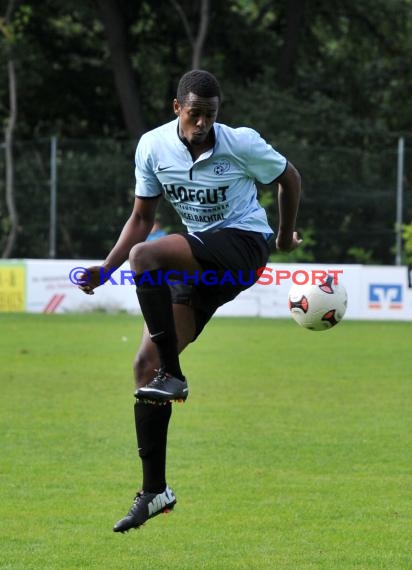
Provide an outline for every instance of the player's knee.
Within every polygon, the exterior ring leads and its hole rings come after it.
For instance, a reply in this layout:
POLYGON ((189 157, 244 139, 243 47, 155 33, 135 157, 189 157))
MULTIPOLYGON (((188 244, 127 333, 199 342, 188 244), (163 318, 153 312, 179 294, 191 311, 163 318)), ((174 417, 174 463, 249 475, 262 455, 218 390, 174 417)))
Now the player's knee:
POLYGON ((150 256, 148 251, 149 247, 149 243, 142 242, 132 247, 129 254, 129 262, 131 267, 137 275, 142 274, 146 270, 147 270, 150 259, 150 256))

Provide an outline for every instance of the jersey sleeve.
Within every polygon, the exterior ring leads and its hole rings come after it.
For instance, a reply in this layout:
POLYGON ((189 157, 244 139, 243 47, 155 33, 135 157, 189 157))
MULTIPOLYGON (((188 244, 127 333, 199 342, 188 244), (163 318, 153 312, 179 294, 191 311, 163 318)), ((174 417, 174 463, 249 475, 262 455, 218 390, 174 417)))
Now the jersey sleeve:
POLYGON ((162 192, 162 187, 154 172, 153 163, 154 165, 154 159, 150 137, 143 134, 137 146, 135 156, 135 178, 136 182, 135 187, 135 197, 150 198, 159 196, 162 192))
POLYGON ((252 129, 247 129, 249 133, 250 143, 247 161, 247 171, 250 177, 264 184, 269 184, 279 177, 285 170, 287 166, 287 159, 263 139, 257 132, 252 129))

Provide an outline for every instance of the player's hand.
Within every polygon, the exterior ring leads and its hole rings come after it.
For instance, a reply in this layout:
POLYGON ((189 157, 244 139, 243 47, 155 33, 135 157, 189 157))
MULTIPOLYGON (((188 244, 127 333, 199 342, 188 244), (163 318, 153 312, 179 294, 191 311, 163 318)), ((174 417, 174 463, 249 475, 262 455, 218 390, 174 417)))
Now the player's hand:
POLYGON ((298 247, 299 247, 303 240, 299 237, 296 231, 291 235, 286 236, 279 232, 276 241, 276 249, 279 251, 288 252, 292 251, 298 247))
POLYGON ((102 271, 102 266, 93 266, 88 268, 84 273, 79 276, 78 281, 80 283, 82 283, 78 286, 80 290, 89 295, 94 295, 94 289, 103 284, 101 279, 102 271))

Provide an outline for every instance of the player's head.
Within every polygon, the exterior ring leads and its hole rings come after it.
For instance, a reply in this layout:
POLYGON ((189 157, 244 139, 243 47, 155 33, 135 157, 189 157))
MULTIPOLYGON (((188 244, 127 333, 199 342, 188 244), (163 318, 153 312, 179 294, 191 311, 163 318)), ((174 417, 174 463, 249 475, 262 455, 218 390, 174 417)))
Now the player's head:
POLYGON ((191 70, 183 75, 180 80, 178 85, 176 99, 182 107, 186 102, 189 95, 191 93, 203 98, 208 98, 217 97, 220 103, 222 99, 222 93, 219 83, 214 75, 207 71, 203 70, 191 70))
POLYGON ((203 145, 213 137, 213 133, 212 128, 217 116, 222 96, 220 86, 216 78, 209 72, 202 70, 192 70, 183 75, 179 83, 176 97, 173 104, 175 113, 179 118, 179 134, 189 145, 198 146, 203 145))

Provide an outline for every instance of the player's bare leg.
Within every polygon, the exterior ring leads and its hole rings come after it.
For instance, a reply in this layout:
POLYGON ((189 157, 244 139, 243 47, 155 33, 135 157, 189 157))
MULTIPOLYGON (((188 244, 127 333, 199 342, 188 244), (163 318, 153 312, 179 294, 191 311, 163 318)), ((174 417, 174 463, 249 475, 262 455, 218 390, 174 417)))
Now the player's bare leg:
POLYGON ((178 339, 172 305, 171 291, 164 272, 170 270, 177 272, 185 271, 188 275, 202 274, 202 267, 194 257, 190 245, 182 235, 175 234, 165 237, 153 242, 146 242, 140 243, 133 247, 130 253, 130 265, 135 274, 136 289, 139 302, 150 336, 157 349, 160 361, 157 374, 149 381, 140 386, 136 394, 137 398, 161 401, 178 400, 186 400, 188 393, 187 382, 180 367, 178 339))
MULTIPOLYGON (((168 512, 173 509, 177 499, 166 482, 166 451, 168 426, 171 415, 171 401, 161 402, 145 400, 137 400, 134 407, 136 432, 138 445, 138 452, 142 462, 143 478, 142 490, 137 493, 132 506, 126 516, 115 524, 113 531, 118 532, 126 532, 132 528, 139 528, 147 520, 161 513, 168 512)), ((147 327, 145 326, 141 345, 136 358, 134 366, 136 384, 137 388, 144 386, 153 378, 153 369, 159 366, 160 360, 156 346, 151 339, 147 327)), ((177 332, 179 353, 194 339, 195 332, 195 320, 193 311, 190 307, 183 305, 173 305, 173 309, 177 332)))

